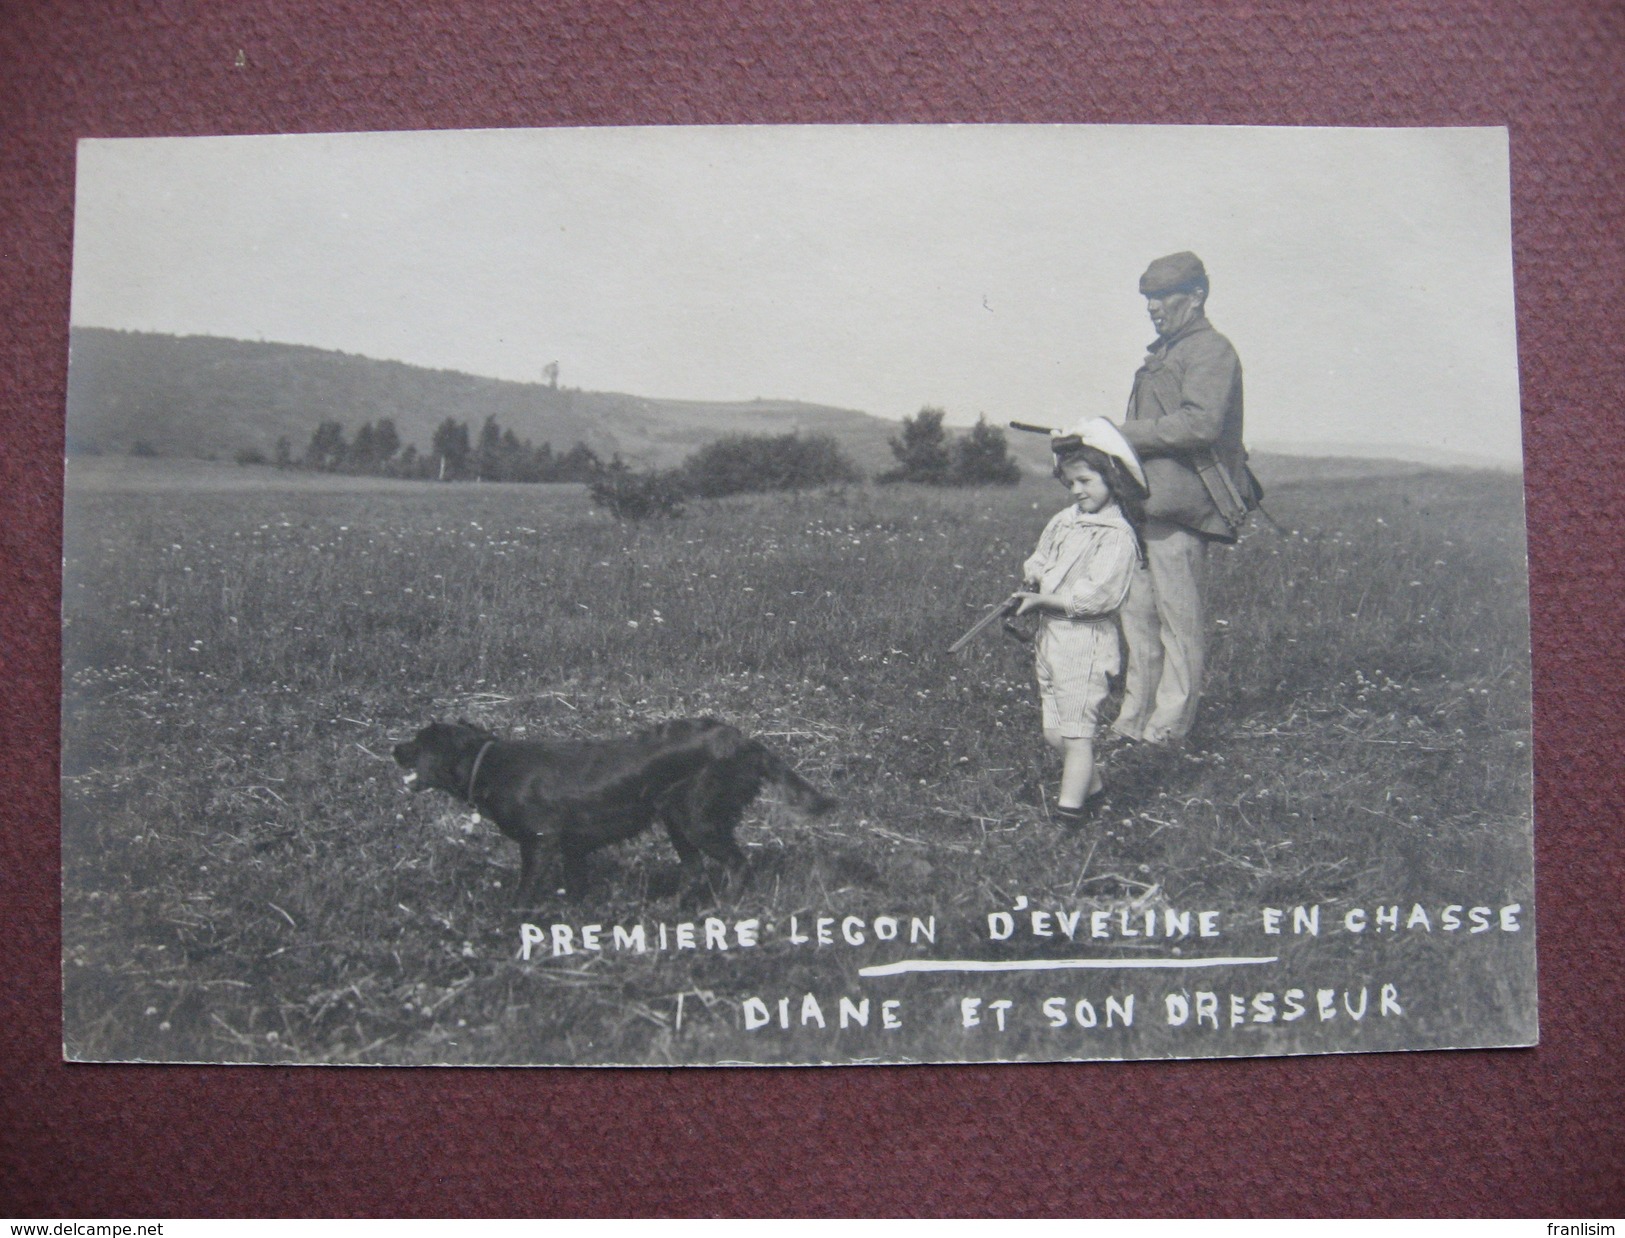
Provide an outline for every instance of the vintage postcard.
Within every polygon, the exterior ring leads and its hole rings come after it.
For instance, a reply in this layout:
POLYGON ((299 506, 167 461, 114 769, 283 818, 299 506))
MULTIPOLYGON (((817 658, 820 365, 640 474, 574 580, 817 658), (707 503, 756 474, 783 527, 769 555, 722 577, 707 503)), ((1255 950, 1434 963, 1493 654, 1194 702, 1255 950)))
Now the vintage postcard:
POLYGON ((580 1065, 952 1063, 1221 1057, 1529 1045, 1537 1040, 1529 638, 1506 133, 1501 129, 885 126, 478 131, 84 141, 79 149, 66 455, 62 784, 64 1054, 73 1061, 580 1065))

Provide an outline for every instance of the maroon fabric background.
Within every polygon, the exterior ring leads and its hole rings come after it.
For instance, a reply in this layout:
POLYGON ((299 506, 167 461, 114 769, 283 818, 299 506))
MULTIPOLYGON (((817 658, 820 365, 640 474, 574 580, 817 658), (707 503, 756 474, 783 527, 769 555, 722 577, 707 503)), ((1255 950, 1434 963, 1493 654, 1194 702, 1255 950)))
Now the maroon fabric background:
POLYGON ((0 731, 0 1214, 28 1215, 1013 1213, 1018 1214, 1545 1214, 1625 1213, 1625 1114, 1621 727, 1625 368, 1625 11, 1615 0, 1509 3, 1146 3, 1122 8, 1063 0, 514 3, 366 4, 356 0, 85 4, 0 0, 0 590, 7 717, 0 731), (1532 570, 1543 1045, 1538 1050, 1172 1064, 801 1070, 524 1071, 66 1067, 59 1061, 57 716, 60 488, 76 137, 631 123, 895 122, 1149 122, 1350 125, 1509 125, 1532 570))

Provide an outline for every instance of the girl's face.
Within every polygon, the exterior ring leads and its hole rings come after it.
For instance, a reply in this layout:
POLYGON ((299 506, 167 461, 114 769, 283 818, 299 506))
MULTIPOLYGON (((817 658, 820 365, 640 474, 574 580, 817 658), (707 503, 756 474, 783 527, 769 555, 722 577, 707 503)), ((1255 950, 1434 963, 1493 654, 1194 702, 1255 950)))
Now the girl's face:
POLYGON ((1080 510, 1086 514, 1095 514, 1113 500, 1108 485, 1104 477, 1083 461, 1072 461, 1063 465, 1061 481, 1077 503, 1080 510))

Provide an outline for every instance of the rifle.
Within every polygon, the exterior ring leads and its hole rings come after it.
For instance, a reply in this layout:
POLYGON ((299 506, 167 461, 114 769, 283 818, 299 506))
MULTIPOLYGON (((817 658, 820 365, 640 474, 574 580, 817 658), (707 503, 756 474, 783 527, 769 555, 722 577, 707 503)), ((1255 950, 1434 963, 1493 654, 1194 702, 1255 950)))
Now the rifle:
MULTIPOLYGON (((1013 420, 1008 423, 1010 428, 1024 432, 1041 434, 1053 436, 1056 431, 1048 427, 1013 420)), ((1075 436, 1067 436, 1054 440, 1052 445, 1061 448, 1072 446, 1077 440, 1075 436)))
POLYGON ((950 654, 957 654, 976 638, 983 631, 994 623, 1013 613, 1020 604, 1020 600, 1016 595, 1012 595, 992 608, 946 650, 950 654))
MULTIPOLYGON (((1279 532, 1285 534, 1286 530, 1263 506, 1263 488, 1244 461, 1243 468, 1250 492, 1246 497, 1241 494, 1229 472, 1210 448, 1193 453, 1193 466, 1217 512, 1233 536, 1240 531, 1250 511, 1257 510, 1279 532)), ((1012 429, 1034 433, 1055 434, 1049 428, 1012 420, 1009 424, 1012 429)), ((1062 449, 1070 445, 1066 437, 1054 441, 1055 448, 1062 449)))

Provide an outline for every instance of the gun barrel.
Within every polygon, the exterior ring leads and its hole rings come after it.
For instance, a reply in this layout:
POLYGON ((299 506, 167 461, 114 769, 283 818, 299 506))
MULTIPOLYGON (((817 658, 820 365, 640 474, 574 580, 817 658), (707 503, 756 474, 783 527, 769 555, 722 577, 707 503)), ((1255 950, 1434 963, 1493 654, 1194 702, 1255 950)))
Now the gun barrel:
POLYGON ((1018 599, 1012 596, 1005 599, 991 609, 974 625, 948 648, 948 654, 957 654, 984 630, 1006 615, 1018 605, 1018 599))
POLYGON ((1009 424, 1010 428, 1032 433, 1050 434, 1054 432, 1051 428, 1030 423, 1012 420, 1009 424))

